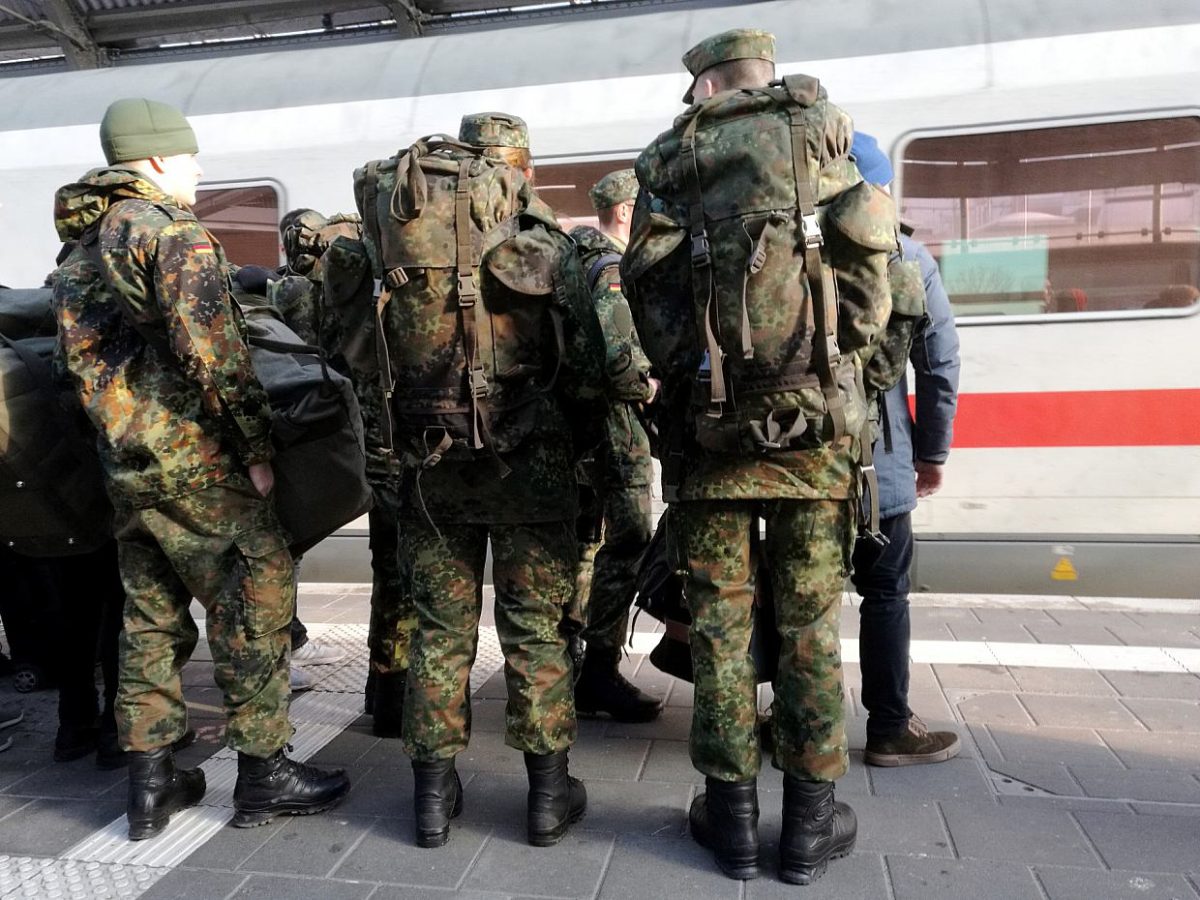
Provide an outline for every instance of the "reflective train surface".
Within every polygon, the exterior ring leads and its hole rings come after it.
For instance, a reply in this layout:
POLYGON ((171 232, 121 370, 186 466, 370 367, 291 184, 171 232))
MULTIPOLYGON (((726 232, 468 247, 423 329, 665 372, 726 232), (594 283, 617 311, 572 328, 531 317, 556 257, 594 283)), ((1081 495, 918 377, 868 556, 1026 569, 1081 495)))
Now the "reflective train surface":
MULTIPOLYGON (((278 262, 277 220, 289 207, 308 206, 327 213, 353 210, 350 171, 368 159, 387 156, 427 133, 454 131, 462 113, 493 108, 518 113, 530 123, 540 193, 570 222, 591 216, 585 190, 603 173, 627 163, 683 109, 681 53, 705 35, 734 27, 762 27, 777 34, 780 73, 808 72, 891 154, 902 214, 938 258, 958 317, 963 364, 956 436, 942 491, 913 514, 919 542, 913 584, 920 590, 1119 596, 1200 597, 1200 145, 1200 6, 1189 0, 1078 4, 1023 0, 930 0, 926 2, 813 0, 743 4, 402 40, 0 79, 0 282, 19 287, 40 285, 58 250, 50 212, 53 189, 101 162, 96 126, 107 103, 121 96, 148 96, 181 106, 197 128, 206 183, 197 211, 240 264, 278 262)), ((305 579, 367 580, 365 530, 349 528, 305 557, 305 579)))

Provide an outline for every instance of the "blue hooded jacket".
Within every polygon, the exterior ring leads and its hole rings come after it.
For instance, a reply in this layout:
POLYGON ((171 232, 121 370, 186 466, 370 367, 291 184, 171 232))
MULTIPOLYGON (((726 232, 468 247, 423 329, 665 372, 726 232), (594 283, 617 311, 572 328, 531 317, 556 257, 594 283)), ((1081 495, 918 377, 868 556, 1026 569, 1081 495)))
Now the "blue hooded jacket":
POLYGON ((907 372, 898 384, 884 395, 883 426, 886 432, 875 445, 874 453, 879 485, 881 517, 888 518, 912 511, 917 506, 914 459, 941 464, 947 459, 951 445, 960 370, 959 344, 949 300, 933 257, 924 246, 906 235, 901 235, 901 249, 905 259, 916 259, 920 265, 927 297, 927 315, 919 324, 910 355, 910 361, 915 379, 915 422, 909 410, 907 372))

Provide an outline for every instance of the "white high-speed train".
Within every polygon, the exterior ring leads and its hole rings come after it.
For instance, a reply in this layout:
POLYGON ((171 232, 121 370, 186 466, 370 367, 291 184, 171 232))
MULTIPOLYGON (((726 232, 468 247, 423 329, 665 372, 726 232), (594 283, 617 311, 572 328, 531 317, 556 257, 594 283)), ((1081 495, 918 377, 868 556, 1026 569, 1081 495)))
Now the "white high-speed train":
MULTIPOLYGON (((0 281, 16 287, 40 283, 58 251, 50 215, 53 190, 101 161, 96 125, 107 103, 121 96, 149 96, 182 106, 198 131, 207 190, 197 208, 240 263, 277 260, 276 221, 291 206, 353 210, 350 172, 367 159, 386 156, 426 133, 455 130, 461 114, 489 108, 515 112, 530 122, 541 193, 568 219, 589 216, 585 190, 599 175, 628 161, 678 113, 687 79, 678 58, 701 37, 732 27, 762 27, 777 34, 780 73, 811 73, 891 154, 903 214, 938 257, 959 318, 963 363, 959 417, 944 489, 915 513, 919 541, 914 583, 923 590, 1200 597, 1200 223, 1200 7, 1192 0, 1067 2, 1063 0, 862 0, 750 3, 407 40, 0 79, 0 281)), ((307 557, 305 576, 337 580, 365 580, 365 539, 351 528, 307 557)))

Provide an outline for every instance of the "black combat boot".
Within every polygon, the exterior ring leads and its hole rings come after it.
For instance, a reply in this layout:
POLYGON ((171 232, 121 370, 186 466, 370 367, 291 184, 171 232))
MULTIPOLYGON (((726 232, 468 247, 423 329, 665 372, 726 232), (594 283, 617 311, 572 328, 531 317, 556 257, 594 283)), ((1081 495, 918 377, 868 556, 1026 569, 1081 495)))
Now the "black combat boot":
POLYGON ((450 820, 460 815, 463 808, 463 791, 461 781, 456 771, 454 758, 426 762, 412 761, 414 776, 414 805, 416 820, 416 840, 419 847, 430 848, 444 845, 448 841, 450 820))
POLYGON ((407 670, 402 671, 378 674, 375 682, 372 713, 373 717, 372 734, 381 738, 401 738, 405 692, 407 677, 407 670))
MULTIPOLYGON (((96 767, 105 770, 112 770, 126 766, 128 762, 128 753, 120 749, 117 733, 114 726, 110 729, 102 722, 100 729, 96 754, 96 767)), ((193 729, 187 729, 183 735, 171 744, 172 751, 177 753, 193 744, 198 736, 193 729)))
POLYGON ((238 776, 234 792, 235 815, 231 823, 236 827, 247 828, 268 824, 277 815, 310 815, 325 811, 337 804, 349 791, 350 783, 343 769, 322 769, 290 760, 282 748, 266 759, 238 752, 238 776))
POLYGON ((783 819, 779 845, 781 878, 789 884, 806 885, 823 875, 829 860, 844 857, 852 851, 856 841, 857 825, 855 814, 848 805, 834 800, 834 784, 830 782, 811 782, 784 775, 783 819))
POLYGON ((696 841, 713 852, 718 865, 728 877, 738 880, 748 880, 758 877, 759 848, 758 827, 759 810, 756 779, 740 782, 728 782, 706 777, 706 793, 697 796, 692 803, 689 816, 691 832, 696 841))
POLYGON ((129 787, 127 813, 129 839, 135 841, 155 837, 165 828, 172 814, 198 803, 205 793, 206 785, 205 774, 199 769, 176 769, 172 749, 166 746, 149 751, 132 751, 127 754, 129 787))
POLYGON ((564 837, 570 825, 583 817, 587 804, 587 794, 583 783, 568 774, 568 750, 543 755, 528 753, 524 755, 529 783, 527 810, 528 841, 531 845, 542 847, 554 845, 564 837))
POLYGON ((599 648, 593 646, 587 648, 579 676, 575 685, 575 698, 577 714, 584 716, 593 716, 606 712, 614 721, 634 723, 653 721, 661 713, 662 701, 644 693, 622 676, 619 670, 619 649, 599 648))

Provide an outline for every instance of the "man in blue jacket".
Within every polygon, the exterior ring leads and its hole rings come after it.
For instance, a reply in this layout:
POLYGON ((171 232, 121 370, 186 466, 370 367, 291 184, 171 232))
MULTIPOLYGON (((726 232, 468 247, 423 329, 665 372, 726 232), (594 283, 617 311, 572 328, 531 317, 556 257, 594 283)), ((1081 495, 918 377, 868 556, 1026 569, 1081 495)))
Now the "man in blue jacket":
MULTIPOLYGON (((915 377, 916 421, 909 410, 907 376, 881 399, 881 436, 873 449, 879 484, 882 534, 889 540, 882 546, 869 539, 859 539, 854 550, 852 582, 862 597, 860 635, 862 702, 868 712, 865 764, 895 766, 942 762, 955 756, 961 747, 958 735, 948 731, 930 732, 908 706, 910 625, 908 597, 913 550, 911 514, 919 498, 930 496, 940 488, 952 438, 960 368, 959 345, 950 304, 935 261, 927 249, 905 233, 900 239, 903 257, 919 261, 927 297, 927 314, 919 325, 909 357, 915 377)), ((889 160, 872 136, 856 132, 851 151, 865 180, 886 188, 894 176, 889 160)))

